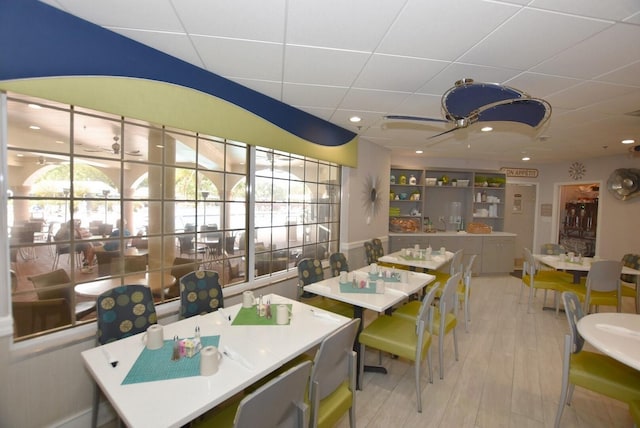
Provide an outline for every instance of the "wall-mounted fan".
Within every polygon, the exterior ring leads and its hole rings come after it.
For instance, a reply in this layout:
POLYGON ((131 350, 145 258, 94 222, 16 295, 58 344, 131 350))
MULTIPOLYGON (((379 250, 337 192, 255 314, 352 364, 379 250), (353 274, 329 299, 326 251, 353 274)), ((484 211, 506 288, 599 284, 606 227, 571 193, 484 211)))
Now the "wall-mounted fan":
POLYGON ((640 170, 631 168, 614 169, 607 182, 607 187, 611 194, 616 198, 624 201, 635 197, 640 196, 640 170))
MULTIPOLYGON (((98 152, 106 152, 110 153, 114 155, 119 155, 121 150, 121 146, 119 142, 119 136, 113 136, 114 143, 109 147, 96 146, 84 145, 83 147, 84 151, 93 153, 98 152)), ((125 154, 132 156, 142 156, 141 150, 134 150, 132 151, 125 151, 125 154)))
POLYGON ((522 91, 507 86, 491 83, 475 83, 473 79, 466 79, 458 80, 454 86, 444 93, 441 100, 444 119, 401 115, 388 115, 384 118, 388 120, 422 121, 452 123, 453 127, 429 138, 434 138, 468 126, 476 122, 491 121, 506 121, 522 123, 535 128, 546 122, 551 114, 551 105, 544 100, 534 98, 522 91))

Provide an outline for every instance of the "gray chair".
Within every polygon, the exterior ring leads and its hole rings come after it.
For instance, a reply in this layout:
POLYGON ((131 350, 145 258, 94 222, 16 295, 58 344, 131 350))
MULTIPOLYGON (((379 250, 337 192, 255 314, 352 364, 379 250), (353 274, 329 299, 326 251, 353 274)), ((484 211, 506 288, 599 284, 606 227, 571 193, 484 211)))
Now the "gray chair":
POLYGON ((471 320, 470 311, 470 296, 471 282, 473 270, 473 266, 477 255, 473 254, 470 258, 464 270, 462 280, 458 287, 457 295, 459 304, 462 304, 464 315, 465 327, 465 331, 469 333, 469 325, 471 320))
POLYGON ((586 285, 578 284, 568 284, 564 287, 564 291, 570 291, 576 294, 584 304, 583 312, 588 313, 591 305, 595 305, 597 310, 599 305, 616 306, 617 312, 621 311, 622 300, 621 283, 620 278, 623 264, 622 261, 608 260, 601 260, 592 262, 586 281, 586 285))
POLYGON ((351 428, 355 428, 356 422, 355 401, 357 361, 353 347, 360 323, 360 319, 354 319, 347 324, 325 338, 315 356, 309 384, 309 400, 311 407, 311 420, 310 424, 311 428, 335 426, 345 412, 349 411, 349 419, 351 428))

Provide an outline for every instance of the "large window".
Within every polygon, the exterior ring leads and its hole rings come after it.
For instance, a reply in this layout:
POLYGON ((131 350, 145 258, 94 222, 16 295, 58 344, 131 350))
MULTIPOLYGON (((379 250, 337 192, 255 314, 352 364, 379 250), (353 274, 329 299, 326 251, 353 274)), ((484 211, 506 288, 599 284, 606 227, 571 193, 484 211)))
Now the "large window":
POLYGON ((195 268, 216 270, 224 287, 293 272, 298 261, 304 257, 327 258, 329 253, 338 250, 340 187, 340 167, 334 164, 215 137, 44 100, 10 94, 7 103, 8 232, 11 259, 13 311, 18 339, 95 320, 94 302, 99 293, 113 286, 142 283, 152 288, 157 304, 179 297, 178 278, 195 268))

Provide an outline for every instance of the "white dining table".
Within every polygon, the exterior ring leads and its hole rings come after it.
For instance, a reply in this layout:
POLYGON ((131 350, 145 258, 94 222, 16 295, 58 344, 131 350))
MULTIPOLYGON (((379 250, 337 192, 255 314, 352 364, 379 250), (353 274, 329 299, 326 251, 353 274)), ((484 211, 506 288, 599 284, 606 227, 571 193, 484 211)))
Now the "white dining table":
POLYGON ((426 250, 421 248, 421 256, 417 257, 410 255, 415 249, 408 249, 409 255, 403 250, 395 252, 389 254, 378 258, 378 262, 388 264, 394 266, 405 266, 430 270, 437 270, 447 263, 453 258, 454 254, 453 252, 447 251, 442 255, 439 250, 434 250, 430 256, 426 256, 426 250))
MULTIPOLYGON (((406 275, 407 282, 384 282, 384 293, 341 292, 340 277, 333 277, 304 286, 305 291, 353 305, 355 318, 361 319, 359 330, 363 329, 363 311, 367 309, 382 313, 416 293, 421 292, 423 288, 435 280, 435 276, 430 274, 402 271, 402 275, 406 275)), ((370 267, 366 266, 355 271, 349 272, 349 276, 356 274, 359 279, 365 278, 369 275, 370 267)), ((374 366, 365 366, 364 370, 385 373, 385 368, 374 366)), ((360 352, 360 343, 356 340, 354 347, 356 352, 360 352)), ((387 269, 378 267, 379 272, 383 272, 387 269)), ((359 390, 361 385, 358 377, 357 382, 359 390)), ((361 358, 357 358, 358 364, 361 358)))
MULTIPOLYGON (((593 262, 600 260, 605 260, 594 257, 584 257, 579 261, 569 261, 565 255, 532 254, 535 260, 557 270, 573 272, 574 276, 574 282, 579 283, 581 273, 588 272, 590 269, 593 262)), ((621 273, 636 276, 636 308, 640 309, 640 280, 640 271, 623 265, 621 273)))
POLYGON ((295 357, 319 344, 326 336, 351 320, 336 314, 330 314, 302 303, 277 295, 266 295, 272 304, 282 303, 291 305, 291 319, 289 325, 231 325, 240 308, 239 304, 208 314, 191 317, 163 326, 164 339, 168 340, 177 335, 181 338, 193 337, 196 325, 202 337, 219 335, 219 349, 227 348, 240 358, 223 356, 217 373, 210 376, 196 376, 129 384, 121 384, 144 349, 143 333, 81 352, 82 359, 90 375, 97 383, 124 423, 130 427, 180 427, 248 387, 295 357), (111 360, 117 360, 117 365, 113 368, 111 360))
POLYGON ((636 314, 622 313, 595 313, 583 317, 578 321, 577 326, 580 335, 597 349, 603 353, 637 370, 640 370, 640 315, 636 314))

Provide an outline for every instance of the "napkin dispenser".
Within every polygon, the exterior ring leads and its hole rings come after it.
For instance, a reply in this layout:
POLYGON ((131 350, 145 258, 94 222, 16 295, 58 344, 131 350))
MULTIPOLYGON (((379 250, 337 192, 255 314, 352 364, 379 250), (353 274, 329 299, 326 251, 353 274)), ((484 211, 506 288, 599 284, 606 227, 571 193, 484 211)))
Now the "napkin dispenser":
POLYGON ((201 340, 198 336, 194 338, 187 338, 179 340, 179 351, 181 357, 186 357, 190 358, 198 354, 202 348, 201 340))

